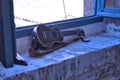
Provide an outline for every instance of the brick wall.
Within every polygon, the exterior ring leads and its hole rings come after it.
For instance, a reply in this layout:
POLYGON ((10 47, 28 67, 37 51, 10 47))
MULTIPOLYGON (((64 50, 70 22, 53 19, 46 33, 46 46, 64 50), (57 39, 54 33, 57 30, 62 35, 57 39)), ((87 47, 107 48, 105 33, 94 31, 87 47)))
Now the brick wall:
MULTIPOLYGON (((88 39, 92 40, 88 43, 84 43, 80 41, 77 42, 61 49, 45 56, 37 59, 32 58, 31 57, 29 61, 32 61, 33 59, 33 63, 29 64, 35 64, 35 67, 29 71, 25 71, 27 68, 22 66, 22 68, 25 68, 22 73, 16 73, 19 72, 19 68, 17 71, 13 76, 7 77, 6 78, 5 80, 99 80, 105 77, 110 75, 114 75, 115 76, 120 75, 120 63, 119 65, 120 59, 120 46, 119 39, 114 37, 108 37, 108 36, 104 34, 104 35, 95 36, 88 39), (96 46, 94 45, 97 44, 96 46)), ((33 68, 31 66, 29 67, 28 65, 28 70, 29 68, 33 68)), ((3 77, 8 76, 6 75, 3 77)))
POLYGON ((106 0, 106 8, 115 8, 120 7, 120 0, 106 0))
POLYGON ((94 1, 96 0, 84 0, 84 16, 89 16, 93 15, 94 7, 94 1))
POLYGON ((21 73, 23 74, 17 75, 16 73, 16 76, 10 78, 4 79, 7 80, 96 80, 101 79, 109 75, 118 74, 120 70, 119 65, 120 67, 119 62, 120 62, 120 54, 117 52, 120 50, 120 46, 114 46, 112 47, 108 47, 110 48, 103 49, 94 53, 89 54, 82 56, 80 56, 66 60, 58 64, 52 65, 42 68, 37 69, 32 71, 21 73), (116 65, 116 60, 118 60, 117 62, 119 66, 117 66, 116 65), (119 56, 117 56, 117 59, 116 56, 116 55, 119 55, 119 56))
POLYGON ((120 19, 118 18, 112 18, 108 17, 110 18, 106 17, 104 19, 104 23, 106 24, 110 23, 114 23, 116 25, 120 25, 120 19))

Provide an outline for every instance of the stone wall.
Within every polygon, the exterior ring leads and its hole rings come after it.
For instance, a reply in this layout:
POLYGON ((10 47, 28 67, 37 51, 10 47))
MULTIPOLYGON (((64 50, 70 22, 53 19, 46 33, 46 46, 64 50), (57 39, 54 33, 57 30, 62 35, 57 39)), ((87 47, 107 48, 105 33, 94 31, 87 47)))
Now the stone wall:
POLYGON ((118 18, 114 18, 106 17, 104 18, 104 22, 105 24, 112 23, 113 23, 118 26, 119 24, 120 26, 120 19, 118 18))
POLYGON ((120 6, 120 0, 106 0, 106 6, 104 7, 109 8, 119 8, 120 6))
MULTIPOLYGON (((7 80, 96 80, 100 79, 99 80, 107 76, 112 75, 114 74, 116 77, 115 73, 116 74, 120 73, 119 71, 120 71, 119 64, 118 64, 119 66, 117 66, 116 67, 116 61, 117 60, 120 59, 120 56, 117 56, 118 57, 116 60, 116 54, 117 55, 120 55, 118 52, 118 51, 120 48, 120 46, 114 46, 112 47, 108 47, 110 48, 103 49, 94 53, 88 54, 83 56, 79 56, 71 59, 66 60, 58 64, 52 65, 46 67, 31 71, 22 73, 23 74, 17 75, 16 73, 16 76, 10 78, 4 79, 7 80), (117 48, 117 52, 116 50, 117 48)), ((117 62, 118 63, 120 62, 120 60, 118 61, 117 62)))
POLYGON ((84 0, 84 16, 92 16, 94 11, 94 1, 96 0, 84 0))

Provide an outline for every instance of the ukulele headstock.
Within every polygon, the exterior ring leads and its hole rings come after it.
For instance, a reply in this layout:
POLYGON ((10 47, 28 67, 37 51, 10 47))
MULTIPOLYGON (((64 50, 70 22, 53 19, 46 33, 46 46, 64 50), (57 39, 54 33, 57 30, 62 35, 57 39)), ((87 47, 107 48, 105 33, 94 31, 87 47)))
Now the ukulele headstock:
POLYGON ((85 31, 82 29, 77 29, 78 38, 85 42, 89 42, 89 40, 85 40, 84 37, 85 39, 85 31))
POLYGON ((79 29, 78 27, 77 32, 78 37, 85 37, 85 33, 83 29, 79 29))

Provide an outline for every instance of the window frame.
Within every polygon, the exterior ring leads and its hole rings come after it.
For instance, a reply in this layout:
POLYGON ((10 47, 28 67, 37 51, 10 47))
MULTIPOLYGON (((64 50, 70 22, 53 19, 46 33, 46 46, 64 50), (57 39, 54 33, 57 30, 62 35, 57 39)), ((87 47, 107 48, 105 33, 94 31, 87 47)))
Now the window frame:
MULTIPOLYGON (((58 27, 62 30, 63 29, 72 28, 85 25, 90 24, 97 22, 99 22, 103 21, 103 17, 97 16, 93 15, 95 16, 84 17, 82 18, 72 19, 59 21, 50 23, 48 23, 44 24, 51 27, 54 26, 58 27)), ((38 25, 39 24, 28 26, 16 28, 15 33, 16 31, 16 38, 26 37, 27 36, 31 36, 31 32, 34 27, 38 25)))
MULTIPOLYGON (((60 28, 61 29, 73 28, 73 27, 85 25, 90 24, 96 22, 98 22, 102 20, 102 17, 97 16, 96 14, 98 10, 97 5, 98 3, 99 5, 98 0, 94 0, 94 11, 92 16, 83 17, 72 19, 63 20, 59 21, 49 22, 51 23, 45 23, 45 25, 52 26, 56 26, 60 28)), ((34 27, 38 25, 39 24, 34 25, 24 26, 16 28, 15 32, 16 34, 16 38, 26 37, 27 36, 31 36, 31 31, 34 27)))
POLYGON ((97 9, 98 7, 97 11, 98 10, 96 14, 96 15, 106 17, 119 18, 120 18, 120 10, 116 10, 115 8, 109 9, 105 8, 106 0, 98 0, 98 2, 97 9))
POLYGON ((14 61, 15 61, 16 53, 16 46, 15 31, 14 19, 12 18, 14 18, 13 11, 13 4, 12 0, 0 0, 0 52, 1 50, 0 55, 0 60, 6 68, 13 67, 14 61))
MULTIPOLYGON (((15 28, 14 21, 13 0, 0 0, 1 3, 2 1, 2 5, 1 5, 3 9, 2 9, 3 13, 4 14, 6 14, 6 15, 3 16, 2 14, 2 20, 4 20, 4 23, 1 25, 0 23, 1 28, 0 29, 1 30, 2 27, 2 32, 6 34, 4 35, 3 36, 3 45, 0 45, 3 47, 0 47, 0 51, 1 49, 3 53, 1 54, 0 55, 0 56, 4 56, 5 57, 1 58, 1 62, 5 65, 4 66, 8 68, 9 67, 13 67, 14 62, 15 64, 16 48, 16 39, 23 38, 21 37, 31 36, 31 32, 34 27, 38 25, 39 24, 27 26, 15 28), (10 45, 5 45, 8 43, 6 39, 5 38, 5 37, 10 38, 10 42, 9 40, 10 45), (10 48, 9 49, 8 53, 6 52, 6 48, 10 48), (6 13, 11 14, 8 16, 6 13), (9 33, 5 32, 8 31, 9 31, 9 33), (8 28, 7 26, 9 26, 9 30, 8 28), (3 10, 7 10, 5 11, 3 11, 3 10), (4 53, 5 51, 5 55, 4 53), (6 16, 8 17, 5 17, 6 16), (4 60, 6 61, 3 61, 4 60)), ((99 10, 100 12, 101 8, 98 8, 98 3, 100 6, 101 2, 102 1, 96 0, 94 0, 94 10, 93 14, 95 15, 86 17, 71 19, 59 21, 48 23, 44 24, 50 26, 56 26, 60 28, 60 29, 64 29, 76 27, 85 25, 94 23, 98 22, 102 22, 103 21, 103 17, 102 17, 98 15, 97 14, 99 10)), ((0 42, 1 44, 1 40, 0 42)))

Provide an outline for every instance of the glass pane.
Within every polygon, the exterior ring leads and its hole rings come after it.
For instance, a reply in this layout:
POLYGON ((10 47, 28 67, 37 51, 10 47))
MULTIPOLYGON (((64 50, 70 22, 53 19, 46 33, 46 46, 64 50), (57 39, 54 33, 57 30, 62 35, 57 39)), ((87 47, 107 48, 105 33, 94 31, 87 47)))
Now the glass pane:
POLYGON ((75 18, 86 16, 93 15, 88 12, 88 14, 84 14, 85 12, 84 10, 93 8, 93 5, 91 4, 88 5, 90 5, 89 8, 84 9, 85 5, 84 4, 86 3, 86 5, 89 1, 93 3, 94 3, 93 1, 95 0, 87 0, 88 2, 85 2, 86 1, 84 0, 14 0, 14 6, 15 22, 17 27, 22 26, 28 25, 32 25, 38 23, 46 23, 50 22, 63 20, 75 18), (91 6, 92 5, 92 8, 91 6))
POLYGON ((110 8, 113 9, 111 8, 120 9, 120 0, 106 0, 105 8, 110 8))

